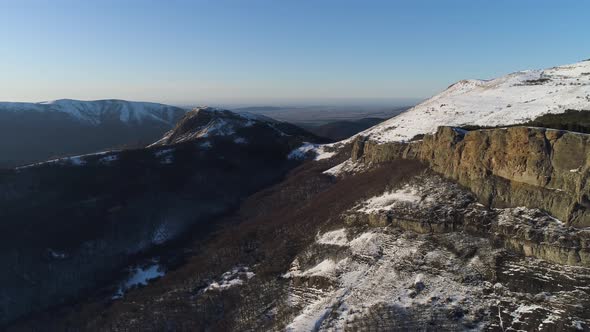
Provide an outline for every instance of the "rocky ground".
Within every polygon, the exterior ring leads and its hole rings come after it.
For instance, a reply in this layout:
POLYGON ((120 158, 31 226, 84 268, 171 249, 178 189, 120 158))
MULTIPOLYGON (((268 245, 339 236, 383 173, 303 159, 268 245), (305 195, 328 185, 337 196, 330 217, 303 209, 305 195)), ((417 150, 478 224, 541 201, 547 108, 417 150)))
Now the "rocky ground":
MULTIPOLYGON (((316 241, 294 260, 289 271, 282 277, 290 280, 289 292, 284 305, 278 309, 294 312, 286 330, 302 331, 313 330, 462 330, 466 329, 507 331, 514 330, 539 330, 544 331, 581 330, 590 328, 590 313, 585 309, 590 299, 588 284, 590 273, 588 268, 557 265, 536 258, 519 256, 500 246, 490 237, 473 235, 465 231, 428 231, 418 226, 413 230, 395 223, 376 225, 371 218, 347 219, 354 221, 345 227, 318 234, 316 241)), ((366 200, 347 213, 355 215, 384 214, 402 215, 408 220, 422 221, 423 227, 427 227, 425 213, 437 210, 449 216, 462 206, 474 205, 474 209, 483 207, 476 203, 470 193, 433 175, 419 177, 397 190, 366 200)), ((500 210, 501 222, 517 224, 523 221, 517 215, 534 212, 521 209, 500 210)))

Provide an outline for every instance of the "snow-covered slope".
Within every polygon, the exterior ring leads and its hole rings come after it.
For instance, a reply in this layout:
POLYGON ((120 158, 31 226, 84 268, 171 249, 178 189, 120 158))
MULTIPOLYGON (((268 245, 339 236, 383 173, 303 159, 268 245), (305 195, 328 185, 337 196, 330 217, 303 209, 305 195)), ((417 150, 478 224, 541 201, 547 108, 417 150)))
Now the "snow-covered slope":
POLYGON ((271 128, 280 136, 290 136, 278 127, 285 124, 262 115, 247 113, 236 113, 226 110, 205 106, 196 108, 186 114, 173 129, 168 132, 159 140, 150 146, 174 144, 193 140, 199 138, 226 136, 232 136, 236 143, 246 143, 246 138, 239 136, 238 132, 245 128, 249 128, 258 125, 271 128))
POLYGON ((140 124, 147 120, 173 125, 186 110, 178 107, 155 103, 143 102, 136 102, 112 99, 106 100, 85 101, 66 99, 59 100, 36 103, 10 102, 0 102, 0 112, 6 111, 11 112, 54 112, 65 113, 82 122, 97 125, 101 124, 105 121, 117 119, 124 123, 133 124, 140 124))
POLYGON ((497 126, 524 123, 546 113, 563 113, 566 109, 583 110, 590 110, 590 60, 543 70, 534 70, 518 72, 491 80, 464 80, 451 85, 448 89, 416 106, 404 113, 367 130, 359 134, 379 142, 411 140, 415 135, 435 132, 438 126, 457 126, 466 125, 497 126))

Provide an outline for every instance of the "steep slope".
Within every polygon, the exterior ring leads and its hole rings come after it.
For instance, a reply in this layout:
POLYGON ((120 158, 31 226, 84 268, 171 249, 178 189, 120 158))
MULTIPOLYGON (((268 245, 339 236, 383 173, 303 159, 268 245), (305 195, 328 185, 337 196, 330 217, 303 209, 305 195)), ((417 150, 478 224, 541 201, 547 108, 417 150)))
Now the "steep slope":
MULTIPOLYGON (((245 133, 249 136, 256 136, 261 133, 260 128, 266 128, 261 132, 271 129, 277 135, 288 141, 293 140, 297 140, 303 137, 310 137, 314 136, 298 127, 287 123, 274 120, 265 116, 246 113, 236 113, 226 110, 218 109, 210 107, 199 107, 190 112, 159 140, 149 146, 160 146, 174 144, 192 140, 199 138, 205 138, 215 136, 222 136, 229 139, 233 139, 236 143, 243 144, 248 143, 240 134, 245 133)), ((315 141, 319 141, 319 138, 314 138, 315 141)))
POLYGON ((209 109, 200 109, 185 116, 170 137, 184 137, 142 149, 114 151, 56 159, 0 172, 0 264, 11 267, 0 272, 0 322, 5 323, 20 316, 77 298, 87 290, 92 290, 117 276, 136 256, 182 237, 204 236, 213 229, 215 219, 236 208, 244 197, 278 180, 300 162, 287 156, 304 142, 314 141, 314 137, 295 127, 261 119, 248 119, 229 112, 209 109), (220 124, 206 134, 188 138, 180 133, 202 130, 189 124, 210 123, 220 124))
POLYGON ((488 209, 477 202, 473 194, 429 171, 419 162, 402 159, 378 165, 369 170, 338 179, 326 175, 322 172, 339 161, 340 157, 304 164, 295 170, 281 183, 248 198, 237 213, 226 218, 235 226, 225 228, 210 239, 194 242, 183 251, 191 253, 184 264, 144 286, 133 289, 115 301, 97 296, 81 303, 49 312, 15 326, 14 331, 41 328, 48 330, 130 330, 309 331, 367 330, 371 331, 414 330, 476 331, 529 330, 549 331, 586 329, 590 326, 588 281, 590 274, 589 268, 559 265, 515 254, 519 246, 505 250, 496 240, 508 241, 529 235, 531 242, 538 241, 545 228, 550 228, 555 238, 568 236, 568 229, 541 211, 522 208, 488 209), (498 238, 489 238, 488 227, 498 238))
POLYGON ((435 132, 438 126, 460 126, 472 125, 493 127, 525 123, 545 114, 560 114, 569 109, 576 110, 590 110, 590 61, 583 61, 574 64, 561 66, 543 70, 535 70, 518 72, 488 81, 476 80, 466 80, 455 83, 443 92, 399 115, 359 134, 377 142, 408 141, 419 135, 435 132))
POLYGON ((161 104, 115 100, 82 101, 65 99, 43 103, 0 103, 0 167, 11 167, 23 164, 66 155, 86 153, 112 148, 126 146, 140 147, 150 143, 162 136, 167 131, 187 112, 180 108, 161 104))

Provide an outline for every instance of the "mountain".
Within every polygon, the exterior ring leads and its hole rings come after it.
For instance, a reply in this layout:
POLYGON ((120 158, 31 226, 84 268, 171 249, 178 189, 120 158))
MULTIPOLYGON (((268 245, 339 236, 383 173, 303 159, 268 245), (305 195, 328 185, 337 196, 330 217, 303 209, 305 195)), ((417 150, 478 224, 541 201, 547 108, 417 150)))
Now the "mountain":
MULTIPOLYGON (((172 130, 168 132, 159 140, 149 146, 159 146, 173 144, 193 140, 199 138, 205 138, 213 136, 221 136, 233 139, 236 143, 245 144, 248 142, 239 134, 246 133, 246 135, 253 137, 263 133, 259 126, 263 124, 266 129, 270 128, 274 130, 274 133, 282 137, 311 137, 310 133, 286 122, 281 122, 262 115, 246 113, 235 113, 231 111, 207 107, 203 107, 195 109, 182 119, 172 130)), ((313 140, 320 141, 317 137, 313 140)))
POLYGON ((273 121, 204 108, 191 112, 151 147, 135 151, 132 158, 97 155, 47 163, 10 171, 1 181, 5 204, 0 206, 1 220, 13 220, 1 229, 3 266, 11 267, 2 277, 2 309, 12 314, 33 302, 36 312, 9 326, 8 331, 34 330, 321 331, 361 330, 380 331, 573 331, 590 329, 590 240, 590 179, 589 88, 588 61, 546 70, 515 73, 492 81, 463 81, 412 109, 341 142, 324 145, 297 128, 282 129, 273 121), (137 244, 158 242, 173 230, 184 236, 137 254, 137 244), (124 269, 121 273, 90 283, 87 276, 124 269), (235 203, 218 214, 206 211, 229 201, 235 203), (87 286, 86 291, 68 289, 64 285, 87 286), (239 138, 260 148, 253 150, 239 138), (168 159, 168 148, 177 151, 168 159), (170 166, 169 174, 158 170, 170 166))
POLYGON ((1 264, 11 267, 1 273, 0 321, 4 323, 26 314, 75 299, 121 275, 133 259, 182 238, 204 237, 215 228, 215 220, 237 208, 243 198, 279 180, 291 169, 301 163, 300 159, 290 156, 293 150, 315 141, 316 137, 294 126, 256 116, 247 116, 210 108, 201 108, 187 113, 173 130, 148 148, 109 151, 61 158, 0 171, 0 210, 1 264))
POLYGON ((541 70, 521 71, 491 80, 463 80, 452 85, 446 90, 403 113, 360 134, 378 142, 407 141, 418 135, 436 132, 437 126, 483 126, 492 127, 526 123, 546 114, 561 114, 569 110, 590 110, 590 60, 541 70))
POLYGON ((100 150, 126 146, 140 146, 153 142, 174 125, 187 111, 177 107, 153 103, 112 100, 83 101, 63 99, 49 102, 35 103, 20 103, 4 102, 0 103, 0 150, 4 152, 0 157, 0 167, 12 167, 28 163, 66 155, 88 153, 100 150))
POLYGON ((105 100, 86 101, 67 99, 61 99, 52 101, 36 103, 8 102, 0 102, 0 112, 23 112, 52 113, 62 113, 66 114, 80 122, 94 125, 98 125, 115 120, 129 124, 140 124, 144 122, 153 121, 160 122, 169 125, 175 124, 180 114, 185 113, 181 108, 162 104, 145 102, 135 102, 115 99, 105 100))

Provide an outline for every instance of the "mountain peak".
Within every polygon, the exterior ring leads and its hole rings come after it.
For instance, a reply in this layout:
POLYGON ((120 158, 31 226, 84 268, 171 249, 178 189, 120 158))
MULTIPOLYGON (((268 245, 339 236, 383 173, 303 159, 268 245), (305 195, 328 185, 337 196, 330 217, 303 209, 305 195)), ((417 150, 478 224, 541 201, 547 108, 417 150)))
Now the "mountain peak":
MULTIPOLYGON (((188 112, 184 116, 171 131, 167 132, 161 139, 151 145, 153 146, 175 144, 200 138, 230 136, 239 141, 244 140, 240 135, 245 133, 251 127, 258 126, 262 126, 273 131, 280 136, 290 136, 289 131, 296 127, 289 125, 261 115, 246 113, 236 113, 228 110, 205 106, 194 108, 194 109, 188 112)), ((248 134, 254 134, 254 132, 248 134)))

